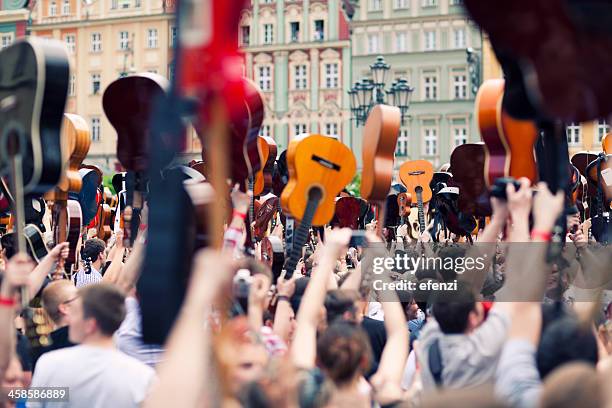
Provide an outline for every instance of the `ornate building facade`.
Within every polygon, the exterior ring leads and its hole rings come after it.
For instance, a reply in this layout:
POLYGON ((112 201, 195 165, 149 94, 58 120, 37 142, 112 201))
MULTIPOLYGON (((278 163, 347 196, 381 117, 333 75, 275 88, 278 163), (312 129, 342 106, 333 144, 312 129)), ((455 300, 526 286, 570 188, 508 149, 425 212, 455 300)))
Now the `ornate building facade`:
MULTIPOLYGON (((451 150, 459 144, 480 140, 474 113, 475 94, 472 90, 473 83, 479 84, 479 75, 471 76, 471 69, 481 71, 478 61, 472 69, 467 62, 467 49, 471 47, 481 62, 481 32, 466 17, 460 0, 361 0, 351 22, 352 40, 352 68, 353 82, 365 77, 370 77, 370 64, 374 63, 377 55, 382 55, 391 66, 387 81, 387 88, 396 79, 405 78, 414 89, 407 119, 401 129, 396 152, 396 166, 407 160, 422 158, 432 161, 436 166, 448 162, 451 150)), ((355 150, 359 152, 362 127, 355 128, 355 150)))
POLYGON ((242 14, 239 37, 246 57, 246 75, 257 83, 264 94, 266 114, 261 134, 273 137, 277 141, 280 151, 286 148, 291 138, 306 132, 333 135, 348 144, 350 135, 349 102, 346 90, 350 87, 351 67, 351 55, 348 26, 338 0, 252 0, 251 4, 242 14))

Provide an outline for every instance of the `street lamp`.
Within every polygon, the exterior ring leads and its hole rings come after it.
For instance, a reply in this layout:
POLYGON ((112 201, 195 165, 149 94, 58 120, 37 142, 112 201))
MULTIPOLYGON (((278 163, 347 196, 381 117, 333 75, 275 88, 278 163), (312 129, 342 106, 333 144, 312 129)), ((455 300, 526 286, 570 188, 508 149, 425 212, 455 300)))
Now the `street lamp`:
POLYGON ((481 58, 479 54, 472 48, 466 48, 466 57, 468 65, 468 69, 470 77, 471 85, 472 83, 471 89, 474 96, 476 95, 480 86, 481 80, 481 58))
POLYGON ((350 99, 352 117, 355 121, 357 126, 365 124, 370 111, 375 104, 385 104, 396 106, 400 109, 402 124, 407 116, 411 93, 415 90, 409 84, 406 79, 401 78, 394 81, 389 89, 385 91, 385 86, 391 66, 385 61, 383 56, 378 56, 375 61, 370 67, 372 78, 364 78, 357 82, 348 92, 350 99))

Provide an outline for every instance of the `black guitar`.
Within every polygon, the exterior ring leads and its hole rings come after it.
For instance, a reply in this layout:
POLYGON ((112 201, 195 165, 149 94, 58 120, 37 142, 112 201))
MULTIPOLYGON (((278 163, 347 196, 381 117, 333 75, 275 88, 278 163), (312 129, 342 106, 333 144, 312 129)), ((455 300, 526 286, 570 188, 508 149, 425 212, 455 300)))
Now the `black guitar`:
POLYGON ((48 253, 48 249, 44 241, 43 235, 39 228, 33 224, 29 224, 24 227, 24 233, 27 246, 28 252, 38 264, 48 253))
MULTIPOLYGON (((69 61, 63 44, 56 41, 44 41, 34 38, 29 38, 15 43, 0 52, 0 141, 0 172, 4 174, 10 173, 11 194, 14 199, 13 209, 17 252, 25 253, 26 249, 23 231, 25 217, 24 210, 24 193, 43 193, 57 184, 60 180, 67 158, 61 147, 60 131, 67 94, 69 77, 69 61)), ((22 290, 22 307, 26 310, 29 302, 29 295, 25 286, 22 290)))

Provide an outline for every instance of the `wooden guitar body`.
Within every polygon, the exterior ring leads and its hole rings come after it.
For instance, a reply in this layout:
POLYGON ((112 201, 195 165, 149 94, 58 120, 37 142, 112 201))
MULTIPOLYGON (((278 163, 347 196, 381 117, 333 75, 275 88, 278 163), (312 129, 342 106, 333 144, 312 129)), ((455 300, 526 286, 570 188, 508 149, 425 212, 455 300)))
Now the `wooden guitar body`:
POLYGON ((597 186, 597 188, 602 190, 604 201, 603 205, 605 209, 609 209, 612 198, 612 154, 606 155, 602 153, 597 159, 589 164, 586 169, 589 181, 597 186), (601 173, 601 177, 599 177, 599 173, 601 173))
POLYGON ((612 154, 612 133, 608 133, 603 137, 602 142, 602 150, 607 154, 612 154))
POLYGON ((341 228, 350 228, 354 230, 359 229, 361 208, 361 203, 362 199, 354 197, 341 197, 336 200, 334 217, 330 224, 333 226, 337 226, 341 228))
POLYGON ((2 105, 0 112, 0 121, 2 129, 0 140, 0 166, 5 170, 9 163, 9 154, 15 141, 19 144, 18 148, 22 156, 23 187, 26 193, 45 193, 59 182, 67 159, 66 152, 61 145, 61 132, 62 118, 67 96, 69 76, 69 62, 65 47, 60 41, 47 41, 32 37, 15 42, 1 51, 0 58, 3 67, 0 71, 0 98, 2 105))
MULTIPOLYGON (((590 164, 598 158, 597 154, 584 151, 576 153, 572 156, 570 161, 572 165, 574 165, 583 176, 589 179, 587 168, 590 164)), ((587 189, 586 194, 590 199, 594 199, 597 193, 597 184, 589 180, 587 189)))
POLYGON ((65 157, 69 157, 68 166, 65 173, 57 187, 62 191, 68 191, 79 192, 82 185, 82 181, 79 172, 80 165, 87 155, 91 144, 90 132, 87 123, 81 116, 64 112, 64 122, 62 130, 64 139, 67 140, 68 151, 65 157))
POLYGON ((464 144, 455 148, 451 154, 451 171, 453 175, 453 181, 459 188, 458 207, 461 212, 479 217, 491 215, 491 209, 484 174, 485 148, 483 143, 478 143, 474 144, 464 144))
POLYGON ((272 270, 273 274, 273 283, 275 283, 280 275, 285 261, 285 254, 283 242, 279 237, 270 235, 263 238, 261 242, 261 248, 262 262, 269 266, 272 270))
POLYGON ((255 216, 254 235, 255 239, 259 241, 263 239, 268 231, 271 220, 275 218, 277 213, 278 205, 279 201, 278 197, 273 196, 267 199, 266 201, 259 205, 259 208, 255 212, 255 216))
POLYGON ((297 220, 302 220, 311 194, 317 189, 320 195, 320 202, 313 216, 312 225, 319 226, 326 224, 333 218, 335 206, 335 197, 352 179, 356 170, 356 161, 350 149, 344 144, 333 138, 315 134, 292 140, 287 151, 287 161, 290 179, 282 194, 281 199, 282 208, 297 220))
POLYGON ((401 117, 399 108, 380 104, 373 107, 366 122, 363 133, 363 148, 362 152, 363 162, 363 168, 361 184, 361 197, 368 201, 377 202, 383 202, 386 198, 390 188, 393 175, 394 157, 400 126, 401 117))
POLYGON ((400 179, 403 182, 411 196, 414 202, 414 198, 420 195, 423 203, 429 202, 432 197, 432 191, 430 187, 430 183, 433 177, 434 172, 433 165, 429 162, 425 160, 405 161, 401 166, 399 172, 400 179))
POLYGON ((43 235, 41 231, 34 224, 29 224, 24 227, 24 233, 26 241, 28 248, 28 254, 29 252, 38 264, 48 253, 48 249, 44 241, 43 235))
POLYGON ((272 138, 264 136, 258 136, 258 144, 260 155, 260 160, 262 164, 261 169, 256 173, 254 181, 253 194, 257 196, 271 192, 272 188, 273 180, 274 166, 276 161, 277 149, 277 144, 272 138))
POLYGON ((247 126, 242 128, 235 123, 230 153, 232 158, 234 159, 231 167, 231 176, 234 181, 242 185, 243 181, 255 176, 262 168, 265 164, 263 160, 264 151, 259 143, 259 132, 263 122, 265 113, 262 93, 258 86, 248 78, 243 78, 244 84, 245 103, 248 114, 247 120, 244 122, 247 126))
POLYGON ((289 179, 289 175, 286 158, 287 150, 282 151, 276 161, 274 168, 272 192, 277 196, 280 197, 284 189, 287 184, 289 179))
POLYGON ((407 193, 399 193, 397 196, 397 201, 399 209, 399 216, 403 218, 407 217, 409 216, 411 212, 412 198, 411 194, 407 193))
POLYGON ((480 129, 481 137, 485 145, 485 161, 484 166, 485 178, 488 188, 492 187, 497 178, 508 177, 520 178, 527 177, 533 184, 537 179, 537 171, 533 147, 538 135, 537 129, 533 122, 529 121, 514 119, 503 110, 502 103, 504 92, 504 79, 491 79, 484 82, 478 92, 476 100, 477 121, 480 129))

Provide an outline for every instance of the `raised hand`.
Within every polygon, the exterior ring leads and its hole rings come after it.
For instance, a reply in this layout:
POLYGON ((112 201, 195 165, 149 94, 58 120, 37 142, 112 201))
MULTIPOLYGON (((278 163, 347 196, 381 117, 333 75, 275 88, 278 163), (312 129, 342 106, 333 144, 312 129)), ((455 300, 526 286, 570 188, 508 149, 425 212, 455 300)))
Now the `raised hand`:
POLYGON ((507 205, 508 210, 513 220, 524 219, 528 219, 532 204, 532 192, 529 179, 525 178, 519 179, 520 187, 517 191, 512 183, 508 183, 506 187, 507 205))
POLYGON ((21 287, 29 284, 29 276, 35 266, 33 262, 27 254, 15 254, 8 262, 0 288, 0 292, 3 297, 10 297, 14 296, 18 289, 21 287))
POLYGON ((533 201, 534 229, 541 231, 551 231, 563 210, 564 202, 564 192, 560 189, 554 196, 550 191, 546 183, 541 181, 538 185, 538 192, 533 201))
POLYGON ((60 259, 65 259, 68 257, 69 253, 69 246, 68 242, 64 242, 57 245, 50 251, 48 255, 52 260, 56 262, 60 259))

